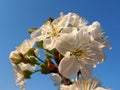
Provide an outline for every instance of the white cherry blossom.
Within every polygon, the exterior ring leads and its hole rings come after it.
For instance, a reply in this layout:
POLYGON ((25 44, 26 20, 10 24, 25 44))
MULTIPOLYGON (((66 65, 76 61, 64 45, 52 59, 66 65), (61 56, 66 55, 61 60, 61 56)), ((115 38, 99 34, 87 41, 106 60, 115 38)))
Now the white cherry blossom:
POLYGON ((67 27, 69 23, 70 15, 70 13, 66 14, 68 15, 62 15, 58 18, 54 20, 53 21, 53 22, 48 21, 44 24, 37 30, 32 33, 31 36, 31 37, 35 39, 35 41, 39 41, 43 40, 43 45, 45 49, 53 50, 51 49, 55 48, 55 43, 58 37, 63 33, 70 32, 71 30, 71 28, 67 27))
MULTIPOLYGON (((21 89, 21 90, 25 90, 25 85, 26 79, 24 77, 23 71, 25 70, 29 70, 30 71, 35 70, 35 67, 37 66, 32 66, 28 63, 24 64, 25 63, 21 62, 17 64, 16 61, 17 63, 20 59, 24 59, 23 58, 20 54, 24 55, 24 54, 30 50, 32 47, 33 49, 34 42, 35 41, 31 40, 27 39, 29 40, 25 40, 21 45, 17 47, 17 50, 16 50, 12 52, 11 52, 9 57, 11 61, 11 63, 15 72, 16 80, 16 85, 19 85, 21 89)), ((29 58, 28 56, 27 58, 29 58)), ((37 56, 37 53, 36 54, 37 56)))
POLYGON ((60 89, 58 90, 112 90, 110 89, 101 87, 99 80, 95 78, 91 79, 85 80, 75 81, 74 80, 73 84, 69 85, 62 85, 64 84, 60 85, 60 89))
POLYGON ((12 63, 13 69, 15 73, 16 79, 15 83, 16 81, 16 85, 19 85, 20 86, 20 90, 25 90, 25 85, 26 79, 24 77, 23 71, 25 70, 29 70, 30 71, 35 69, 35 67, 30 65, 31 64, 23 64, 25 63, 16 64, 12 63))
POLYGON ((105 48, 110 49, 111 49, 111 47, 108 40, 107 41, 107 37, 103 36, 104 33, 102 28, 99 22, 95 21, 97 22, 93 22, 91 26, 90 24, 88 27, 88 31, 91 35, 95 41, 99 42, 99 43, 103 45, 101 45, 102 47, 101 48, 107 47, 105 48))
MULTIPOLYGON (((104 61, 105 60, 105 56, 102 50, 99 48, 98 43, 94 42, 90 42, 89 34, 81 30, 82 31, 78 31, 78 33, 74 33, 73 35, 73 33, 67 34, 61 36, 56 43, 56 48, 63 56, 64 54, 64 58, 61 61, 59 65, 59 72, 64 76, 67 78, 70 78, 80 70, 83 72, 82 74, 86 73, 84 72, 91 72, 91 71, 96 65, 97 64, 98 64, 104 61), (90 65, 91 68, 86 68, 86 65, 90 65), (84 69, 84 71, 81 70, 84 69)), ((90 73, 86 75, 90 76, 90 73)))
POLYGON ((33 47, 35 43, 36 42, 32 39, 27 39, 25 40, 24 40, 22 44, 17 47, 17 51, 24 55, 26 53, 32 48, 33 48, 33 47))
POLYGON ((77 28, 77 29, 81 29, 80 28, 87 25, 88 21, 84 18, 83 17, 78 15, 75 13, 71 13, 70 16, 70 21, 69 21, 71 25, 77 28))
POLYGON ((21 62, 22 58, 20 55, 20 53, 16 50, 14 51, 12 51, 9 56, 9 60, 10 59, 12 63, 16 63, 16 64, 20 62, 21 62))

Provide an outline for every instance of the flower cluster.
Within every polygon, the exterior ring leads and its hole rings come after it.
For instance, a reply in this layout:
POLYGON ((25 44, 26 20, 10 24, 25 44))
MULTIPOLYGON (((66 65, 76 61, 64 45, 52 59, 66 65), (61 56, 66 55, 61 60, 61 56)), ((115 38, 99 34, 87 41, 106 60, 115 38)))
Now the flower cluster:
POLYGON ((39 28, 33 28, 29 30, 30 35, 30 39, 26 39, 21 45, 16 48, 16 50, 11 52, 9 57, 15 72, 16 78, 16 84, 20 85, 21 90, 25 90, 25 85, 26 79, 30 79, 31 75, 37 72, 39 72, 43 74, 51 74, 52 79, 55 81, 55 85, 58 85, 59 90, 109 90, 102 87, 98 79, 94 78, 92 78, 92 73, 93 69, 95 69, 97 64, 99 64, 105 61, 105 55, 103 51, 104 48, 108 49, 112 49, 111 48, 107 39, 104 35, 103 29, 102 28, 99 22, 95 21, 90 25, 88 25, 88 21, 84 18, 80 16, 75 13, 69 13, 65 15, 61 13, 60 17, 56 18, 57 19, 49 18, 48 18, 46 22, 39 28), (45 57, 43 61, 41 58, 41 56, 39 56, 39 51, 45 51, 45 57), (78 80, 72 80, 74 76, 78 80))

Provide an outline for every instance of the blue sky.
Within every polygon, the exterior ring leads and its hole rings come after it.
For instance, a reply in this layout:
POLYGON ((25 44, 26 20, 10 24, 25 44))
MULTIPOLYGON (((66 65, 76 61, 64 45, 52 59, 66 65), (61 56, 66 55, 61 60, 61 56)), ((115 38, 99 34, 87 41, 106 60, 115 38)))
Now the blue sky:
MULTIPOLYGON (((94 21, 99 21, 101 24, 105 32, 105 35, 109 36, 109 41, 111 42, 112 50, 109 51, 105 50, 106 56, 106 61, 103 63, 97 66, 98 67, 94 70, 93 75, 101 80, 103 86, 112 88, 114 90, 120 90, 120 58, 120 28, 120 1, 118 0, 0 0, 0 43, 1 41, 0 48, 0 90, 19 90, 19 88, 15 86, 12 68, 8 58, 9 57, 9 53, 13 50, 15 50, 15 47, 22 43, 23 39, 29 38, 29 33, 28 35, 27 30, 33 27, 35 27, 39 28, 49 16, 55 18, 59 16, 60 12, 64 12, 66 14, 69 12, 73 12, 78 14, 88 19, 90 24, 94 21)), ((51 80, 49 75, 43 75, 39 73, 37 73, 31 77, 33 78, 27 81, 26 90, 58 90, 56 89, 58 88, 53 85, 53 81, 51 80)))

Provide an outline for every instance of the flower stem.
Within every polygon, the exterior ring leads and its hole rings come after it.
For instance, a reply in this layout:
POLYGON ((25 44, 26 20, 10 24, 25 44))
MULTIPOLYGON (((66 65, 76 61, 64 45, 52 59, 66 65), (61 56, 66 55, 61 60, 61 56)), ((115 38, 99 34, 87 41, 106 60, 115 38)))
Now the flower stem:
POLYGON ((66 85, 71 85, 73 82, 71 80, 64 77, 59 73, 57 73, 61 76, 62 80, 62 83, 66 85))

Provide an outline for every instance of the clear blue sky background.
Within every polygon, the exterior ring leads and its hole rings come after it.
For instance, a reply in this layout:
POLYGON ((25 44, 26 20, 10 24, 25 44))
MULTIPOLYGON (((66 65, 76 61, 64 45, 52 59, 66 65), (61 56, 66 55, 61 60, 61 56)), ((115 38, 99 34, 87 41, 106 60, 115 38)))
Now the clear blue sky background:
MULTIPOLYGON (((65 14, 69 12, 73 12, 78 14, 88 19, 90 24, 94 21, 99 21, 104 29, 106 33, 104 34, 109 36, 110 43, 111 41, 112 50, 110 51, 105 50, 106 54, 106 61, 103 63, 97 66, 97 67, 94 71, 93 76, 94 76, 100 79, 103 85, 103 86, 112 88, 114 90, 120 90, 120 0, 0 0, 0 90, 19 90, 19 88, 15 86, 14 81, 13 73, 11 64, 10 63, 8 58, 9 54, 12 50, 15 50, 15 47, 22 43, 23 39, 29 38, 29 33, 28 35, 27 30, 33 27, 40 27, 48 17, 52 17, 54 18, 58 17, 60 12, 64 12, 65 14)), ((53 81, 50 79, 49 75, 42 75, 38 73, 34 75, 33 74, 32 79, 31 79, 27 81, 26 90, 57 90, 57 88, 53 85, 53 81)))

